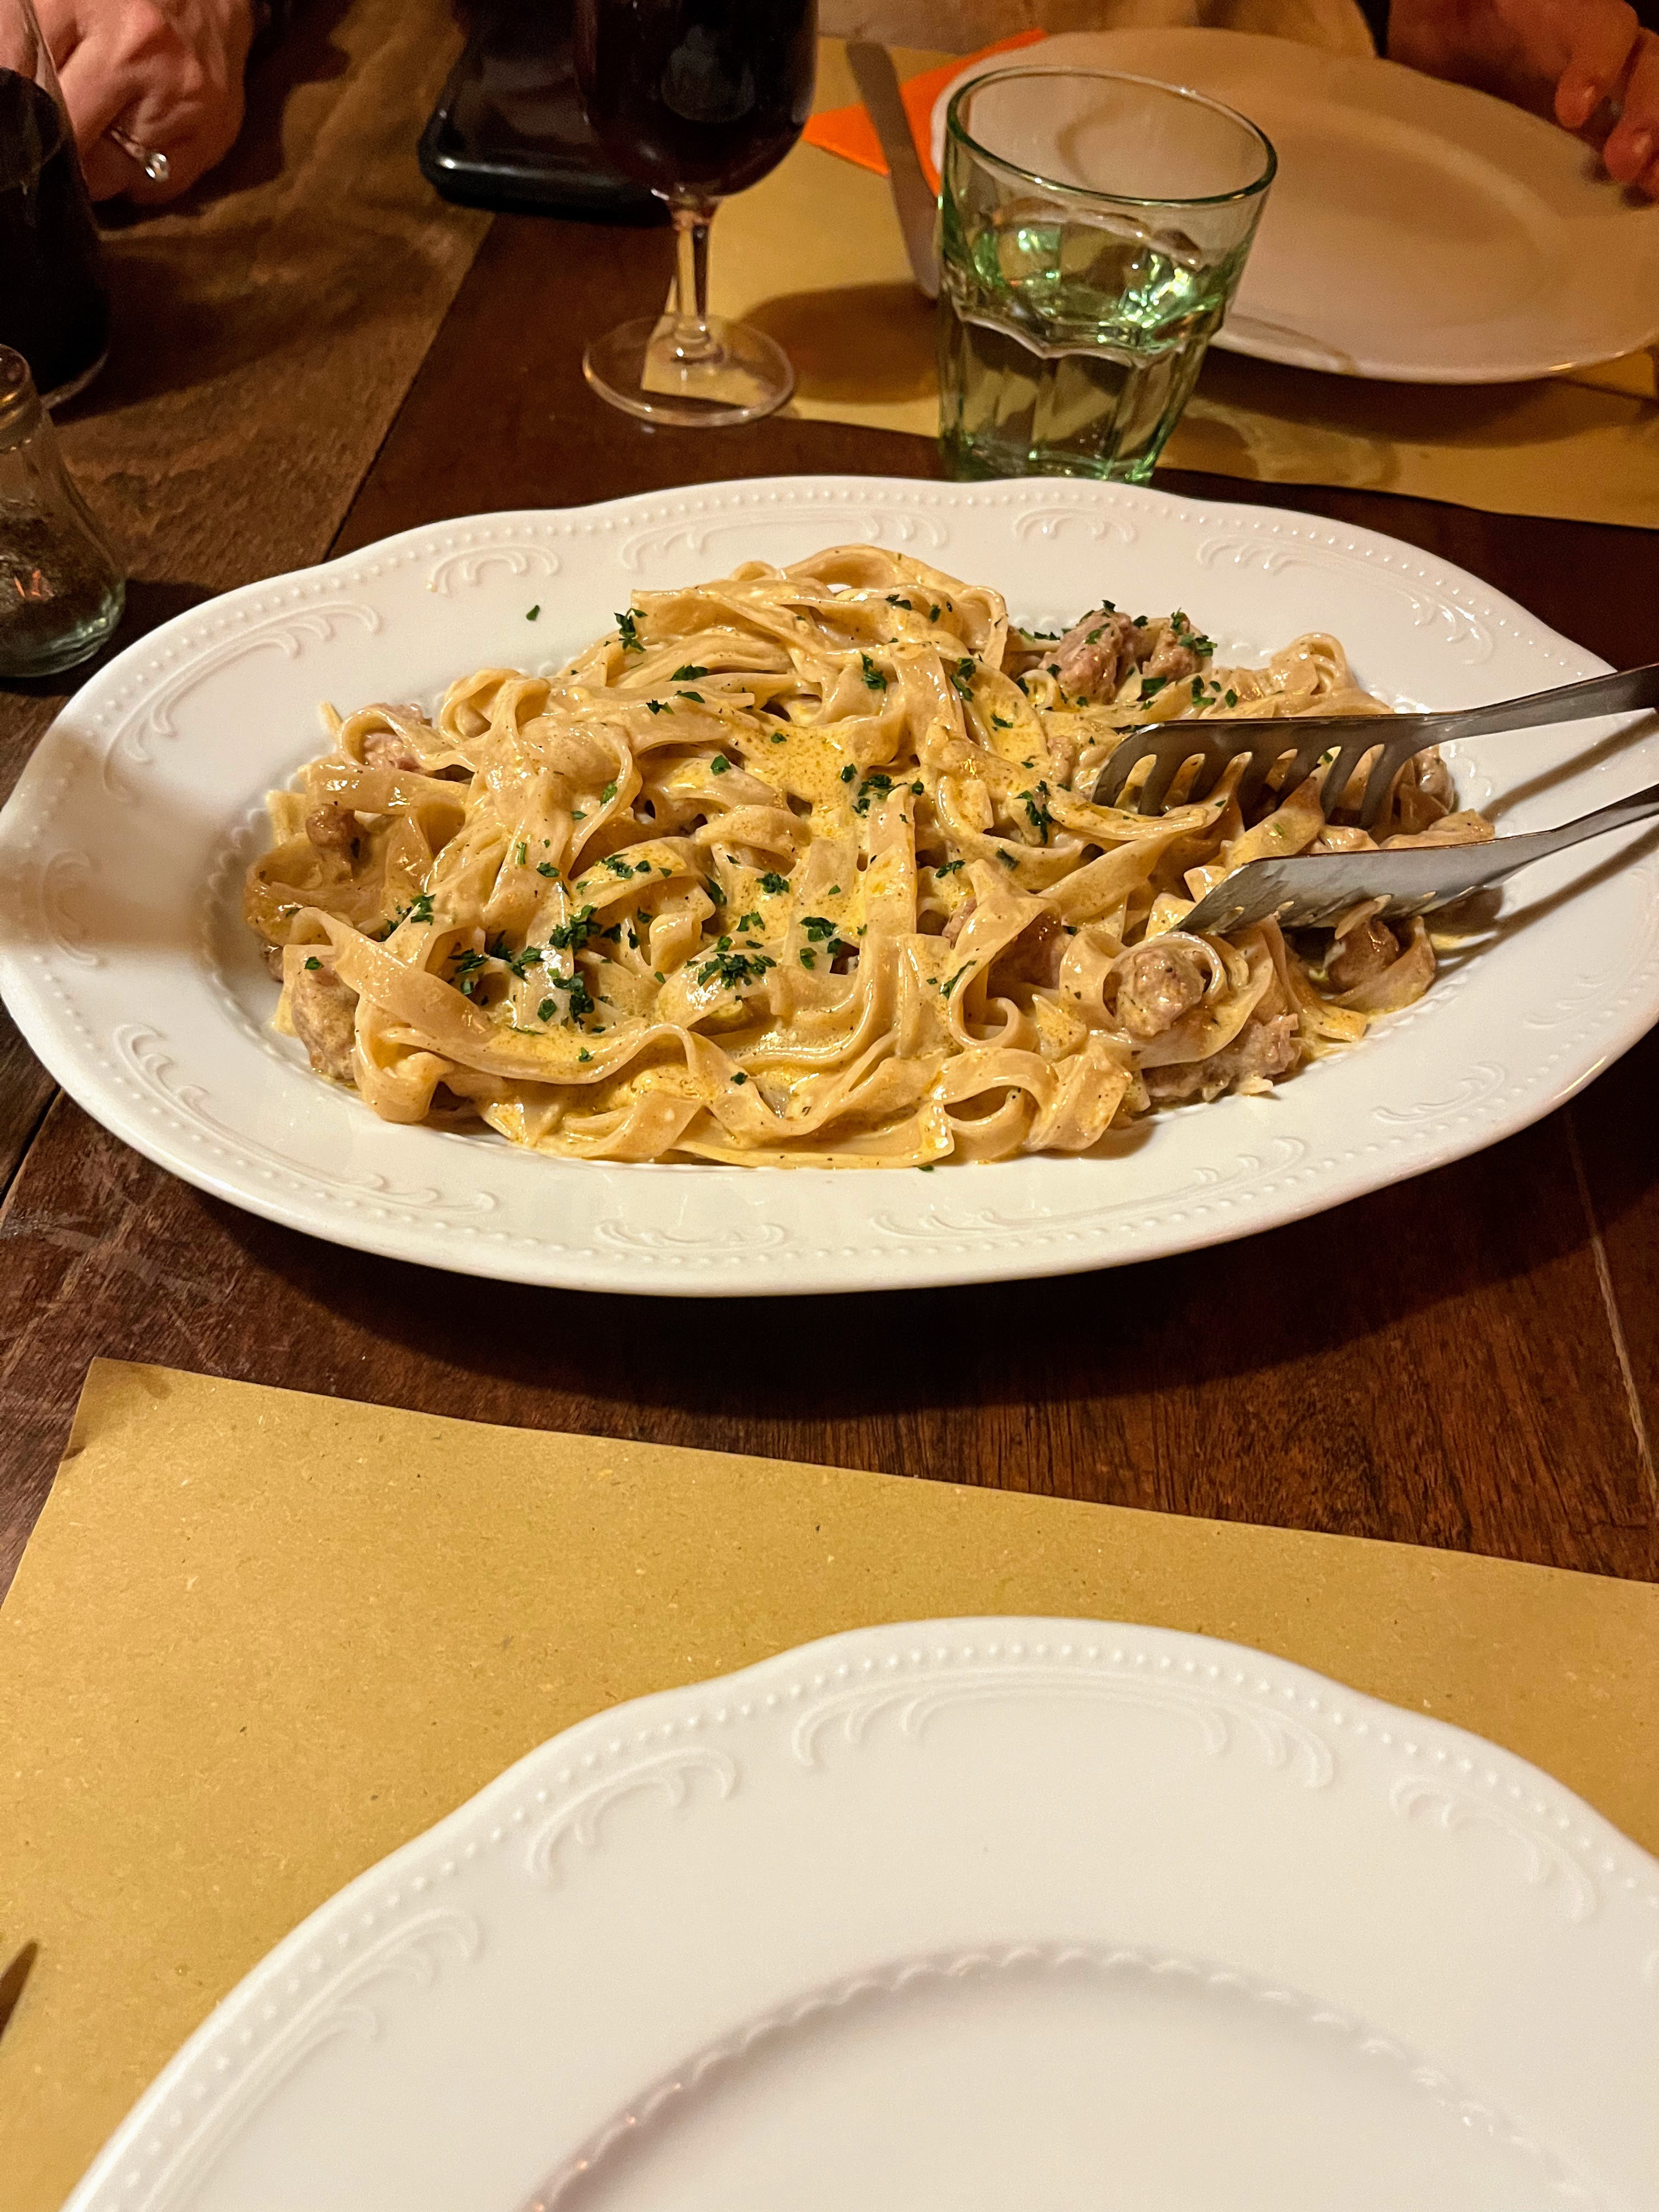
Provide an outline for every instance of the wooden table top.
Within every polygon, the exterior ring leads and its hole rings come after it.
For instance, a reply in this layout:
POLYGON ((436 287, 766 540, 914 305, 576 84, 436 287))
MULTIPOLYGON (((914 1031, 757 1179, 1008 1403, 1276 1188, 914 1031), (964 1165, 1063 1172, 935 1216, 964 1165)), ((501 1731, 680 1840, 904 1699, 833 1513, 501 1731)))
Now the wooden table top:
MULTIPOLYGON (((203 1195, 125 1147, 55 1090, 6 1024, 0 1036, 0 1590, 47 1492, 88 1359, 103 1354, 487 1420, 839 1463, 904 1474, 1462 1548, 1627 1577, 1659 1578, 1659 1494, 1648 1437, 1659 1407, 1659 1208, 1651 1133, 1659 1038, 1649 1037, 1567 1109, 1478 1157, 1295 1225, 1212 1251, 1053 1282, 825 1300, 721 1303, 713 1332, 742 1358, 710 1357, 708 1310, 451 1279, 307 1239, 203 1195), (839 1352, 799 1361, 805 1340, 839 1352)), ((661 233, 496 217, 376 453, 343 444, 331 459, 340 551, 419 523, 494 508, 574 503, 698 481, 806 470, 935 477, 934 450, 922 440, 783 419, 708 434, 651 430, 599 404, 579 374, 585 337, 661 301, 668 248, 661 233)), ((1389 496, 1168 476, 1171 489, 1310 510, 1389 532, 1464 565, 1610 661, 1629 663, 1659 653, 1659 534, 1502 517, 1389 496)), ((189 602, 184 523, 155 532, 138 621, 189 602)), ((52 703, 36 689, 0 703, 8 783, 52 703)), ((266 479, 231 499, 282 499, 266 479)), ((164 297, 152 342, 171 343, 164 297)))

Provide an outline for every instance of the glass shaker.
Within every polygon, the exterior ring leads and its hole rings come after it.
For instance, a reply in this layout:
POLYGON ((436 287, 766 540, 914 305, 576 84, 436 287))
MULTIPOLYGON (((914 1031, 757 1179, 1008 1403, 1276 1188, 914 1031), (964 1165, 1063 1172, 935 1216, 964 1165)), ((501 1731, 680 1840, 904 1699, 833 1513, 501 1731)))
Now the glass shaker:
POLYGON ((117 625, 125 605, 125 583, 120 568, 103 533, 64 469, 53 428, 21 353, 0 344, 0 678, 40 677, 73 666, 98 651, 117 625))
POLYGON ((49 407, 81 389, 102 364, 107 344, 109 307, 100 269, 99 240, 72 133, 47 48, 29 0, 0 0, 0 343, 16 348, 28 362, 36 388, 49 407))

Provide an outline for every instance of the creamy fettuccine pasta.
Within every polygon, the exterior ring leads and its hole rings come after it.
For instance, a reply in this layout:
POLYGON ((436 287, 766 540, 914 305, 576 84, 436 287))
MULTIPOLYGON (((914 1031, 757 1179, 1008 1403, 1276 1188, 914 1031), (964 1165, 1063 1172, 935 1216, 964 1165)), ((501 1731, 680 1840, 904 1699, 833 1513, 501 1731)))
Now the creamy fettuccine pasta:
MULTIPOLYGON (((1131 617, 1105 601, 1057 637, 1015 628, 997 592, 857 545, 781 568, 754 562, 698 588, 637 592, 615 628, 549 678, 488 668, 453 683, 434 720, 403 704, 329 715, 331 748, 269 800, 276 842, 248 872, 245 913, 283 982, 276 1024, 302 1040, 313 1066, 392 1122, 488 1123, 517 1143, 583 1158, 866 1166, 992 1161, 1029 1152, 1085 1152, 1149 1107, 1265 1089, 1307 1059, 1358 1042, 1370 1019, 1414 1000, 1432 980, 1435 956, 1421 922, 1390 927, 1364 908, 1295 943, 1267 923, 1221 939, 1182 930, 1191 904, 1227 872, 1255 857, 1367 846, 1372 838, 1321 813, 1317 781, 1268 793, 1267 817, 1247 826, 1234 796, 1241 761, 1207 798, 1152 816, 1092 801, 1093 778, 1127 728, 1173 717, 1382 714, 1329 635, 1301 636, 1259 668, 1221 668, 1184 613, 1131 617)), ((1455 812, 1447 770, 1427 755, 1404 769, 1374 836, 1387 844, 1489 836, 1481 817, 1455 812)))

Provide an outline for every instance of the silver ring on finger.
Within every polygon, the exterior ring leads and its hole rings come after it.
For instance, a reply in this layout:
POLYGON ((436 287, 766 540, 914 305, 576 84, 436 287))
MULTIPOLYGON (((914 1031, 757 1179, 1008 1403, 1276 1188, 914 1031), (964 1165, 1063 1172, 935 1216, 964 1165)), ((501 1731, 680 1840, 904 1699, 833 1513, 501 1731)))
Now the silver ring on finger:
POLYGON ((120 150, 138 165, 147 180, 155 185, 165 185, 170 178, 170 164, 166 153, 143 145, 118 126, 112 124, 105 134, 120 150))

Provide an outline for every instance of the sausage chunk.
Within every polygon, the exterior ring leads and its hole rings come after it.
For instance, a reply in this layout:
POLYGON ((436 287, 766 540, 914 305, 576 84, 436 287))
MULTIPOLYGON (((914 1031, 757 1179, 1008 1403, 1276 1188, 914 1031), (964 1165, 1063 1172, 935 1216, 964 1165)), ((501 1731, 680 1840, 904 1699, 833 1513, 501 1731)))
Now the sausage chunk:
POLYGON ((319 955, 307 955, 317 965, 300 965, 289 987, 289 1010, 295 1032, 306 1048, 313 1070, 343 1084, 354 1084, 355 1024, 357 995, 319 955))
POLYGON ((1116 1004, 1119 1022, 1132 1039, 1143 1043, 1163 1033, 1203 1000, 1213 971, 1212 960, 1194 939, 1158 938, 1139 945, 1121 957, 1116 1004))

